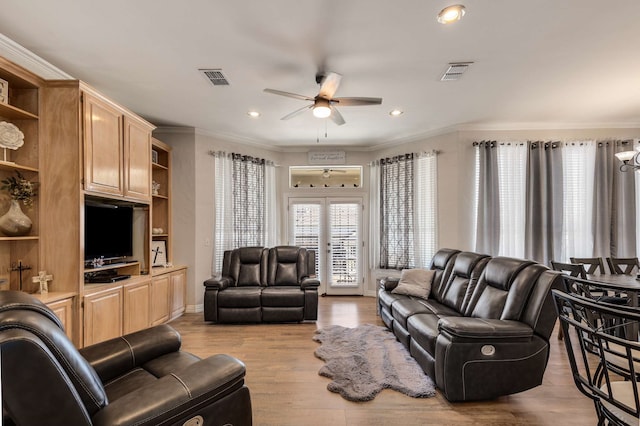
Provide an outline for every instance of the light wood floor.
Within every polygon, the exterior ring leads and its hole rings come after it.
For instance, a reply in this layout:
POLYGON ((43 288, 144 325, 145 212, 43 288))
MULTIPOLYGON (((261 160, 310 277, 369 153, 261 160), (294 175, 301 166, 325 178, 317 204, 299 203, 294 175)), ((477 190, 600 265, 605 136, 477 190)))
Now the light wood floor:
POLYGON ((554 331, 550 358, 543 385, 529 391, 487 402, 461 403, 450 403, 438 393, 435 398, 415 399, 391 390, 384 390, 373 401, 362 403, 349 402, 325 389, 330 380, 317 374, 323 363, 312 354, 319 344, 311 339, 315 329, 335 324, 350 327, 366 323, 383 325, 375 311, 375 299, 367 297, 322 297, 320 301, 318 322, 314 323, 271 325, 217 325, 204 323, 202 314, 187 314, 171 323, 183 336, 183 349, 202 357, 224 352, 243 361, 247 367, 246 383, 250 390, 252 402, 254 425, 456 425, 595 425, 597 421, 592 403, 577 391, 570 376, 568 363, 563 342, 558 341, 554 331))

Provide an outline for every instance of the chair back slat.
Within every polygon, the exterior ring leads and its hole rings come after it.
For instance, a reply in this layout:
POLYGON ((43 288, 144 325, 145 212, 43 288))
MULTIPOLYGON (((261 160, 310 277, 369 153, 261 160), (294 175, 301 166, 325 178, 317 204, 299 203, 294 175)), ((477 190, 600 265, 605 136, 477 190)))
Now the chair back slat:
POLYGON ((594 401, 599 424, 636 424, 640 415, 640 403, 638 391, 638 380, 640 380, 640 344, 637 334, 630 336, 627 329, 636 328, 640 320, 640 311, 626 306, 621 307, 605 303, 600 303, 585 297, 553 289, 552 294, 565 338, 565 344, 575 385, 585 395, 594 401))
POLYGON ((608 257, 607 261, 611 274, 622 274, 629 275, 633 274, 635 268, 640 270, 639 258, 620 258, 608 257))
POLYGON ((581 258, 571 257, 570 262, 574 264, 583 264, 585 268, 587 274, 591 275, 596 274, 606 274, 604 263, 602 257, 585 258, 581 258))
POLYGON ((553 270, 559 271, 565 273, 570 276, 573 277, 586 278, 586 272, 582 264, 565 263, 563 262, 551 261, 551 265, 553 270))

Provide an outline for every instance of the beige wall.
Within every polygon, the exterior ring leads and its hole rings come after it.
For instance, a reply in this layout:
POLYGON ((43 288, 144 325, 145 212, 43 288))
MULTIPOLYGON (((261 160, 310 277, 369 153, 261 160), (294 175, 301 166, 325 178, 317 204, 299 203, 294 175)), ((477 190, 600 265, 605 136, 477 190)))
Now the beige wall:
MULTIPOLYGON (((369 162, 376 159, 408 152, 438 150, 438 246, 472 250, 474 241, 472 235, 474 218, 473 199, 474 150, 471 142, 483 140, 556 140, 565 141, 586 139, 631 138, 640 136, 640 129, 478 130, 463 128, 401 144, 382 145, 369 150, 351 151, 336 146, 299 148, 287 150, 271 150, 253 145, 224 141, 190 129, 159 128, 153 135, 173 146, 173 203, 174 263, 186 264, 189 268, 187 302, 189 312, 201 311, 203 302, 203 281, 210 277, 213 239, 214 178, 213 173, 213 158, 207 154, 209 150, 221 150, 239 152, 272 160, 277 164, 277 192, 280 223, 280 243, 287 244, 287 220, 286 207, 288 198, 300 196, 361 196, 365 204, 363 235, 366 249, 369 240, 368 197, 369 162), (346 150, 346 165, 363 165, 363 188, 344 189, 288 188, 288 167, 294 165, 307 165, 307 150, 346 150)), ((365 295, 375 295, 375 290, 372 271, 365 268, 365 295)), ((368 265, 368 249, 362 256, 368 265)))

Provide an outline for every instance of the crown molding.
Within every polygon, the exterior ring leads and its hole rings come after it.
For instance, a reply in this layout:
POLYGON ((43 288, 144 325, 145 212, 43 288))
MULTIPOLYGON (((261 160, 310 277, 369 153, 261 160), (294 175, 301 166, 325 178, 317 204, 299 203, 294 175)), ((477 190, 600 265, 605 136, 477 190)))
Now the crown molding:
POLYGON ((0 55, 32 72, 45 80, 59 80, 74 79, 72 76, 63 71, 36 55, 32 52, 0 33, 0 55))

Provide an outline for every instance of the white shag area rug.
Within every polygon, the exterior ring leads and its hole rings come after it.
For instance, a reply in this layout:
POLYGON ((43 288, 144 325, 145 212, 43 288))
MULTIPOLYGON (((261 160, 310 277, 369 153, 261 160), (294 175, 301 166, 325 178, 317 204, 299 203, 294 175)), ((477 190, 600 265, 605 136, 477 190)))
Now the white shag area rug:
POLYGON ((332 326, 317 331, 313 339, 322 344, 315 352, 315 356, 325 361, 325 365, 319 370, 319 375, 333 379, 326 388, 332 392, 338 393, 346 399, 352 401, 368 401, 374 399, 376 395, 384 389, 393 389, 412 397, 422 398, 435 396, 435 385, 403 346, 387 328, 374 325, 367 324, 352 328, 332 326))

